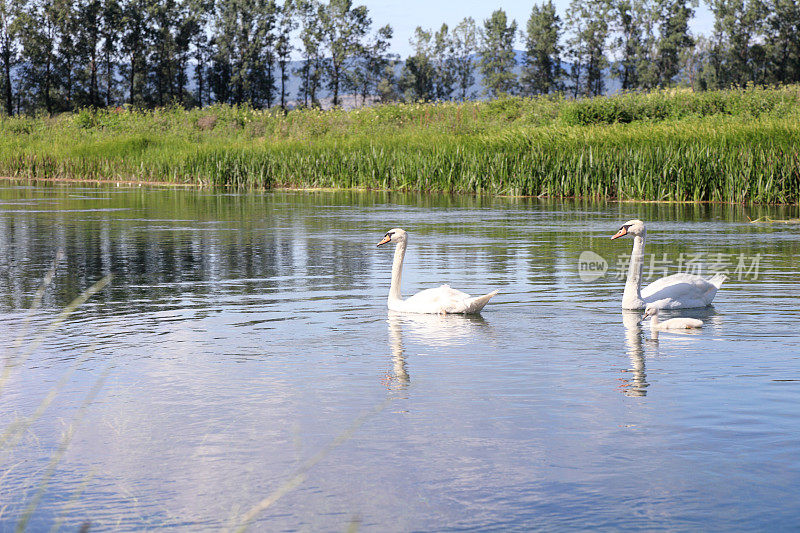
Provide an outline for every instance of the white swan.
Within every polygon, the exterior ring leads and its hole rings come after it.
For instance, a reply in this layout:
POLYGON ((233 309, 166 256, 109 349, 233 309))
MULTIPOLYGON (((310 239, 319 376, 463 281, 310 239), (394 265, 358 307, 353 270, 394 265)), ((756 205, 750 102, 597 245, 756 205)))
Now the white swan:
POLYGON ((611 239, 629 235, 634 237, 634 241, 625 289, 622 300, 622 309, 643 309, 650 306, 659 309, 692 308, 706 307, 711 304, 718 290, 728 276, 717 274, 708 280, 696 275, 681 273, 660 278, 641 290, 641 280, 644 257, 644 249, 646 230, 643 221, 634 219, 625 223, 611 239))
POLYGON ((456 313, 465 314, 478 313, 498 291, 494 291, 482 296, 474 297, 445 285, 436 288, 424 290, 404 300, 402 299, 400 290, 402 269, 407 243, 407 234, 403 229, 396 228, 387 232, 377 246, 392 242, 396 243, 392 272, 391 286, 388 298, 388 308, 393 311, 415 313, 442 314, 456 313))
POLYGON ((650 325, 652 331, 676 329, 691 329, 703 327, 703 321, 698 319, 682 317, 669 319, 659 323, 658 316, 659 309, 651 306, 648 306, 642 318, 643 319, 651 316, 650 325))

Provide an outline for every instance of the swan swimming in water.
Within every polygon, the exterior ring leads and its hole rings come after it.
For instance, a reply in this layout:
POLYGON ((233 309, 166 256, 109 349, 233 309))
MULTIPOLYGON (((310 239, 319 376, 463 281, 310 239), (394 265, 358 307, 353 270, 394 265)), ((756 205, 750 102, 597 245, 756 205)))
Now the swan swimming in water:
POLYGON ((388 308, 393 311, 413 313, 444 314, 456 313, 461 314, 467 314, 478 313, 498 291, 497 290, 482 296, 474 297, 445 285, 435 288, 424 290, 406 299, 402 299, 400 290, 403 262, 407 244, 407 233, 398 227, 387 232, 377 246, 392 242, 396 243, 396 247, 393 261, 391 285, 388 300, 388 308))
POLYGON ((651 330, 656 331, 663 330, 686 329, 691 329, 703 327, 703 321, 698 319, 681 317, 669 319, 659 323, 658 316, 659 309, 651 306, 648 306, 642 318, 643 319, 651 316, 650 324, 651 330))
POLYGON ((616 234, 610 238, 613 240, 625 236, 633 236, 634 240, 628 274, 622 301, 622 308, 636 310, 651 306, 658 309, 694 308, 705 307, 711 304, 718 290, 727 277, 723 274, 717 274, 709 279, 686 273, 680 273, 660 278, 642 289, 641 280, 644 257, 644 248, 646 232, 644 224, 641 220, 634 219, 624 223, 616 234))

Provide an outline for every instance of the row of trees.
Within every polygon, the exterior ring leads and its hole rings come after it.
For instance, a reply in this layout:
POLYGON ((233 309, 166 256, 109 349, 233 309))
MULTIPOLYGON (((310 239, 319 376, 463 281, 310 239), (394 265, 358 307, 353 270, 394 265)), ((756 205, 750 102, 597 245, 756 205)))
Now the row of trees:
POLYGON ((5 114, 43 109, 50 113, 86 106, 111 106, 126 103, 147 107, 177 103, 187 106, 201 106, 212 102, 247 103, 256 107, 287 106, 292 99, 309 106, 318 103, 324 89, 338 106, 343 92, 372 95, 394 58, 387 53, 392 31, 388 24, 371 34, 371 21, 364 6, 353 7, 351 0, 330 0, 326 5, 314 0, 286 0, 280 4, 274 0, 0 0, 0 90, 5 114), (291 74, 302 80, 299 94, 289 94, 287 83, 291 74), (298 52, 303 56, 300 68, 292 69, 292 56, 298 52))
POLYGON ((800 5, 796 0, 708 0, 715 17, 714 35, 695 37, 688 30, 697 0, 572 0, 562 20, 551 0, 533 6, 527 24, 521 29, 499 9, 480 25, 468 17, 451 29, 446 24, 436 31, 418 28, 411 41, 414 53, 401 64, 388 50, 393 31, 387 24, 373 32, 368 10, 347 0, 196 0, 0 0, 0 109, 7 114, 45 110, 48 114, 84 106, 111 106, 126 103, 147 107, 177 103, 187 106, 223 102, 264 107, 319 104, 324 97, 339 106, 345 93, 366 100, 466 99, 474 97, 477 74, 489 97, 504 93, 529 95, 564 92, 574 96, 603 94, 608 78, 616 78, 623 90, 646 89, 684 83, 697 88, 719 88, 737 84, 800 83, 800 5), (300 80, 299 89, 291 95, 288 82, 291 75, 300 80))
POLYGON ((469 65, 460 60, 469 56, 464 43, 472 43, 485 91, 491 96, 503 93, 530 95, 564 92, 576 97, 604 94, 608 79, 614 79, 622 90, 650 89, 683 84, 702 90, 750 84, 800 83, 800 4, 795 0, 711 0, 709 6, 715 17, 714 32, 709 36, 693 36, 688 27, 697 6, 696 0, 572 0, 563 20, 557 13, 552 0, 545 0, 542 4, 534 5, 525 28, 518 31, 516 21, 509 21, 504 10, 495 11, 477 30, 473 19, 465 19, 450 35, 445 24, 435 33, 418 28, 412 43, 416 53, 407 60, 400 86, 413 97, 429 99, 447 98, 455 78, 461 99, 466 96, 465 87, 475 80, 469 75, 469 65), (514 49, 520 41, 524 52, 517 59, 514 49))

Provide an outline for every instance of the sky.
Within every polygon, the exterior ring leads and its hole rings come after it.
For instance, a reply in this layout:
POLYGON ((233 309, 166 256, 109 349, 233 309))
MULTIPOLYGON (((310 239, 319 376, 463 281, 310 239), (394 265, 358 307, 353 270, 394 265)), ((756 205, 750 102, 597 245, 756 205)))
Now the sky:
MULTIPOLYGON (((415 28, 419 26, 428 29, 437 29, 445 22, 451 29, 465 17, 470 16, 480 25, 495 9, 503 8, 509 17, 517 21, 518 28, 524 28, 534 4, 543 2, 540 0, 520 0, 501 2, 488 2, 484 0, 354 0, 354 5, 365 5, 368 9, 373 22, 373 31, 387 24, 391 25, 394 31, 391 51, 405 58, 412 54, 409 39, 413 36, 415 28)), ((695 10, 695 16, 690 27, 695 34, 709 34, 713 28, 713 17, 704 3, 695 10)), ((563 18, 570 0, 554 0, 559 15, 563 18)), ((522 44, 518 41, 515 47, 521 50, 522 44)))

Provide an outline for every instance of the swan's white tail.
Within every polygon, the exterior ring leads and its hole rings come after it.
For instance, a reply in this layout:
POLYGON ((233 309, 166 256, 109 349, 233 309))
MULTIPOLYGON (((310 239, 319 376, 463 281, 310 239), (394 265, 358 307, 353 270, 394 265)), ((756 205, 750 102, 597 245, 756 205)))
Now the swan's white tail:
POLYGON ((713 285, 719 289, 723 283, 727 278, 728 277, 724 274, 718 273, 719 274, 715 274, 712 278, 708 279, 708 282, 713 285))
POLYGON ((467 301, 466 306, 463 313, 468 314, 477 313, 481 311, 484 306, 488 303, 491 298, 500 291, 496 290, 485 295, 471 298, 467 301))

